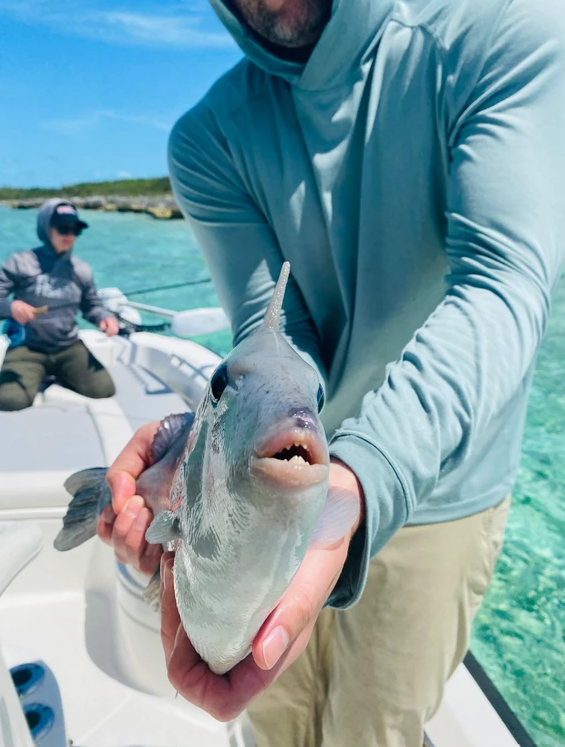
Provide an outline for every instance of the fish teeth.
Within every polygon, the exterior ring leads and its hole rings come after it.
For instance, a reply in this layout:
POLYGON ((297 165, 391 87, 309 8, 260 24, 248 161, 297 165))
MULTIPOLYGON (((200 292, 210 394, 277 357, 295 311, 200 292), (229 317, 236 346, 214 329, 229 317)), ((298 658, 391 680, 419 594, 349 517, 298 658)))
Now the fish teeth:
POLYGON ((298 455, 294 455, 289 461, 290 462, 295 462, 306 463, 306 461, 302 456, 298 455))

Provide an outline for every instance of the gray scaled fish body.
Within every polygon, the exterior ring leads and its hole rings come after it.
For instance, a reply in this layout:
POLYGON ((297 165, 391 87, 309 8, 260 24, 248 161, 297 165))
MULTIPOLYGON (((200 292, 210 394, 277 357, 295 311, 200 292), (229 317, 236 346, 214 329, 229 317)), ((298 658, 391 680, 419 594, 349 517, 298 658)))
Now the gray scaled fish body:
MULTIPOLYGON (((316 371, 299 356, 278 330, 280 311, 289 268, 286 262, 262 327, 232 350, 213 373, 195 415, 172 415, 161 423, 153 444, 154 463, 137 480, 137 491, 156 515, 146 534, 148 543, 174 543, 175 555, 173 572, 176 601, 185 631, 195 648, 215 673, 224 674, 248 654, 254 637, 291 582, 311 542, 325 544, 341 538, 354 522, 358 508, 349 495, 328 490, 329 461, 326 437, 318 415, 323 394, 316 371)), ((74 497, 54 546, 59 550, 71 549, 95 534, 98 516, 112 496, 104 480, 105 470, 95 469, 76 473, 64 484, 74 497)))

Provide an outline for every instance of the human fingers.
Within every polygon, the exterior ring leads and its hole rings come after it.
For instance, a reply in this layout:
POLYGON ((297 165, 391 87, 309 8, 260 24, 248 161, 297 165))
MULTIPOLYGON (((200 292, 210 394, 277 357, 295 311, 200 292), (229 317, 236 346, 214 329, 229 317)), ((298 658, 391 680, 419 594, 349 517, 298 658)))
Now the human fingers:
POLYGON ((134 496, 127 502, 110 527, 106 529, 102 528, 102 539, 112 545, 117 558, 123 563, 131 565, 144 574, 152 575, 158 566, 162 551, 162 546, 148 543, 145 538, 145 534, 153 519, 153 514, 145 505, 143 499, 139 496, 134 496))
POLYGON ((20 324, 25 325, 35 318, 34 307, 22 301, 14 300, 10 306, 10 315, 20 324))
POLYGON ((105 477, 112 491, 112 503, 115 514, 119 514, 128 500, 135 495, 135 481, 139 476, 151 463, 151 449, 154 436, 159 426, 159 420, 140 427, 110 467, 105 477))
POLYGON ((290 654, 285 661, 285 668, 298 657, 305 647, 318 616, 338 580, 347 556, 349 537, 345 537, 329 548, 309 549, 296 575, 278 605, 268 618, 254 640, 252 650, 254 660, 259 667, 267 670, 272 669, 288 650, 290 654))
POLYGON ((105 331, 108 336, 113 336, 118 334, 119 330, 119 326, 117 320, 113 317, 111 317, 106 320, 106 326, 105 331))
POLYGON ((118 472, 113 476, 112 485, 112 499, 114 505, 109 504, 103 510, 97 525, 97 535, 107 544, 112 545, 112 538, 114 526, 117 516, 114 504, 118 512, 124 507, 128 500, 135 495, 135 480, 128 474, 124 472, 118 472))
POLYGON ((148 543, 145 538, 145 534, 153 519, 153 515, 140 496, 133 496, 124 506, 121 512, 116 516, 111 506, 106 507, 98 523, 97 532, 103 541, 112 546, 117 558, 123 563, 130 564, 144 574, 152 575, 157 568, 162 551, 162 546, 148 543))
POLYGON ((111 504, 104 508, 98 522, 97 531, 98 536, 107 544, 112 545, 112 536, 113 526, 116 516, 111 504))
POLYGON ((121 562, 130 564, 143 573, 152 574, 157 567, 162 550, 161 545, 149 545, 145 539, 145 533, 153 518, 151 511, 146 507, 143 498, 136 494, 136 479, 151 463, 151 447, 154 435, 159 425, 159 421, 145 425, 138 430, 108 470, 106 478, 112 492, 112 506, 105 508, 97 527, 98 535, 107 543, 113 546, 116 556, 121 562))
POLYGON ((161 581, 160 592, 161 628, 161 638, 167 663, 171 656, 178 630, 181 625, 181 621, 176 602, 174 592, 173 570, 174 556, 174 552, 166 552, 161 556, 160 567, 160 577, 161 581))

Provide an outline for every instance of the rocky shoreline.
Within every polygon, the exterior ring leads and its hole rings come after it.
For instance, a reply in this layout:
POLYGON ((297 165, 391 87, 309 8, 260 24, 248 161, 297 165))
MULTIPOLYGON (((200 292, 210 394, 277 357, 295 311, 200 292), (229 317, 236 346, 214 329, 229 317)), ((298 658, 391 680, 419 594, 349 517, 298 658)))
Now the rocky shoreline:
MULTIPOLYGON (((69 195, 60 198, 70 200, 80 209, 96 210, 106 212, 125 212, 144 213, 160 220, 166 220, 182 218, 182 214, 172 195, 166 195, 149 197, 145 196, 128 197, 116 195, 102 196, 78 197, 69 195)), ((47 199, 43 197, 0 201, 0 203, 15 209, 30 209, 37 208, 47 199)))

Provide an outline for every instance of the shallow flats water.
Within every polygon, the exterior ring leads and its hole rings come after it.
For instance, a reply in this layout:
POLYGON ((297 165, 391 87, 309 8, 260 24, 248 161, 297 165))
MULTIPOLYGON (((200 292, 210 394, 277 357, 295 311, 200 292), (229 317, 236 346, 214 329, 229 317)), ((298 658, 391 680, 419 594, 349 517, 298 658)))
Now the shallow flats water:
MULTIPOLYGON (((492 585, 474 624, 472 650, 518 716, 539 747, 563 747, 565 743, 565 517, 565 388, 563 384, 563 362, 565 358, 565 279, 555 291, 548 334, 539 354, 524 439, 524 455, 507 528, 506 540, 492 585)), ((123 291, 208 277, 208 273, 189 229, 183 221, 156 221, 148 216, 83 212, 91 227, 77 242, 77 252, 93 266, 98 286, 119 286, 123 291)), ((35 211, 12 211, 0 205, 0 260, 11 253, 37 244, 35 233, 35 211)), ((210 283, 186 288, 136 296, 137 300, 178 310, 218 304, 210 283)), ((198 339, 224 356, 230 348, 230 336, 228 331, 198 339)), ((146 316, 146 321, 157 321, 155 317, 146 316)))
POLYGON ((565 278, 562 279, 553 296, 553 307, 547 335, 539 353, 530 401, 523 446, 523 457, 509 518, 505 541, 493 583, 475 622, 472 649, 539 747, 562 747, 565 743, 565 531, 565 388, 563 384, 563 362, 565 358, 565 278))

